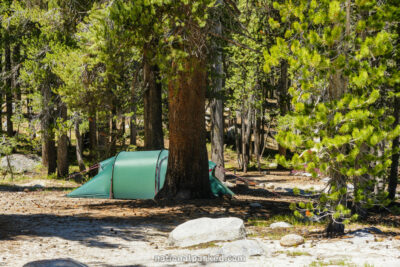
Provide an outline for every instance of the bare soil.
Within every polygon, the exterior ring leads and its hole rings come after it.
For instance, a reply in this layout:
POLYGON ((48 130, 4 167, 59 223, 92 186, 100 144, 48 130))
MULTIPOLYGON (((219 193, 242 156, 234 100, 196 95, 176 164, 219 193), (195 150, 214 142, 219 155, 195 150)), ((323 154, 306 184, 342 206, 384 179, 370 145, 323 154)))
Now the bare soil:
MULTIPOLYGON (((60 259, 69 258, 90 266, 162 266, 166 264, 153 261, 155 255, 170 253, 182 253, 189 250, 172 250, 165 245, 168 233, 181 223, 191 219, 202 217, 223 217, 232 216, 242 218, 247 224, 247 230, 250 236, 269 244, 267 255, 277 259, 264 266, 283 266, 285 262, 308 264, 321 259, 309 252, 286 255, 273 236, 280 233, 269 234, 264 227, 252 225, 251 220, 267 220, 276 215, 292 214, 288 207, 291 202, 305 199, 301 196, 294 196, 284 188, 322 188, 324 184, 308 177, 291 176, 286 172, 264 174, 254 173, 239 174, 262 184, 269 183, 274 185, 275 190, 269 190, 259 186, 247 188, 243 186, 237 186, 234 190, 237 194, 234 199, 220 199, 173 202, 158 202, 151 200, 70 199, 64 196, 77 185, 72 183, 61 183, 49 180, 23 181, 13 185, 0 185, 0 266, 22 266, 27 263, 45 259, 60 259), (260 203, 262 208, 251 208, 250 203, 260 203), (294 255, 303 258, 301 262, 296 262, 294 255), (39 183, 43 186, 34 186, 39 183)), ((392 241, 388 247, 389 253, 400 252, 400 240, 396 243, 399 236, 399 216, 376 213, 367 223, 374 224, 382 220, 391 227, 379 227, 384 230, 384 236, 378 237, 392 241)), ((323 226, 314 225, 306 227, 297 227, 292 230, 307 236, 306 249, 312 249, 311 242, 329 242, 323 236, 323 226)), ((249 259, 248 264, 255 266, 263 266, 266 256, 249 259)), ((203 248, 202 253, 210 253, 210 248, 203 248)), ((397 256, 393 255, 392 262, 396 263, 397 256)), ((232 265, 225 263, 227 267, 232 265)))

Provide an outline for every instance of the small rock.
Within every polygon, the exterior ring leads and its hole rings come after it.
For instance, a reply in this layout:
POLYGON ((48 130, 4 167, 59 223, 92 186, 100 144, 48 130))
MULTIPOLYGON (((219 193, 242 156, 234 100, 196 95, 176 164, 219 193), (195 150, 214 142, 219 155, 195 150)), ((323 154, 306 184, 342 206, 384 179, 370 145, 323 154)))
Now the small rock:
POLYGON ((326 178, 322 178, 321 181, 321 182, 326 183, 326 184, 330 182, 331 178, 329 177, 324 177, 326 178))
POLYGON ((282 222, 276 222, 271 224, 270 227, 271 228, 288 228, 293 227, 292 225, 286 222, 280 221, 282 222))
POLYGON ((260 203, 254 202, 255 203, 250 203, 249 207, 250 206, 252 208, 262 208, 263 207, 260 203))
POLYGON ((301 230, 301 234, 304 236, 308 236, 309 234, 309 230, 305 228, 301 230))
POLYGON ((257 256, 264 254, 264 250, 263 250, 258 242, 254 240, 238 240, 236 241, 235 241, 224 244, 219 254, 222 254, 227 256, 230 255, 257 256))
POLYGON ((354 185, 352 184, 347 184, 347 188, 349 191, 353 191, 354 189, 354 185))
POLYGON ((270 189, 274 189, 275 187, 275 185, 271 183, 267 183, 269 184, 265 184, 265 188, 270 189))
POLYGON ((245 227, 242 219, 234 217, 230 217, 214 219, 205 217, 188 221, 179 225, 169 234, 168 243, 171 246, 186 247, 214 241, 225 241, 229 240, 242 239, 246 237, 245 227))
POLYGON ((237 186, 234 184, 230 182, 226 181, 222 183, 227 187, 231 188, 237 186))
POLYGON ((304 243, 304 238, 301 236, 294 234, 290 234, 281 238, 280 242, 281 246, 291 247, 292 246, 296 246, 300 245, 304 243))

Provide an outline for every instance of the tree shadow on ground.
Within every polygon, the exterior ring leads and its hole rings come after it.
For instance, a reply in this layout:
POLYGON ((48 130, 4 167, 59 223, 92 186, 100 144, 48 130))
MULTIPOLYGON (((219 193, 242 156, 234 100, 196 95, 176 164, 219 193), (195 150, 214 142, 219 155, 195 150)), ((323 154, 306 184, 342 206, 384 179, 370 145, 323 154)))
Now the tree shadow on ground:
POLYGON ((51 187, 53 186, 48 187, 38 186, 32 185, 34 186, 29 186, 11 185, 0 185, 0 192, 19 192, 26 191, 30 192, 35 191, 69 191, 74 189, 77 187, 61 187, 57 186, 51 187))
MULTIPOLYGON (((235 217, 242 218, 246 223, 249 219, 256 218, 267 220, 276 215, 291 215, 289 203, 304 200, 305 197, 281 194, 277 194, 264 189, 256 188, 243 188, 237 187, 233 190, 238 194, 233 199, 225 198, 190 200, 175 201, 133 200, 112 200, 72 199, 61 196, 57 197, 58 204, 52 197, 51 206, 39 214, 0 214, 0 240, 17 239, 21 236, 55 237, 78 242, 89 247, 116 248, 120 247, 118 239, 129 241, 144 241, 165 240, 170 232, 178 225, 188 220, 204 217, 216 218, 223 217, 235 217), (255 206, 250 204, 255 203, 261 204, 255 206), (154 230, 147 232, 149 228, 154 230), (115 237, 112 239, 103 237, 115 237)), ((384 216, 377 214, 376 222, 379 223, 384 216)), ((400 218, 396 217, 390 217, 392 223, 400 218)))
MULTIPOLYGON (((118 238, 128 241, 152 241, 160 238, 165 240, 169 232, 173 230, 176 226, 188 220, 203 217, 217 218, 222 217, 239 217, 246 221, 250 218, 267 218, 276 214, 289 213, 289 202, 269 200, 265 198, 256 201, 245 199, 221 199, 223 198, 177 201, 131 200, 98 200, 94 202, 88 199, 76 202, 76 208, 70 209, 72 199, 61 197, 60 202, 65 203, 65 207, 57 206, 57 212, 64 213, 74 213, 66 215, 57 215, 55 209, 49 209, 38 214, 6 214, 0 215, 0 240, 6 240, 17 239, 21 236, 55 237, 78 242, 88 247, 119 248, 118 238), (254 202, 258 202, 262 206, 254 209, 249 205, 254 202), (103 237, 117 237, 117 239, 108 239, 103 237), (147 231, 148 227, 155 231, 147 231)), ((26 211, 29 212, 29 206, 26 211)))

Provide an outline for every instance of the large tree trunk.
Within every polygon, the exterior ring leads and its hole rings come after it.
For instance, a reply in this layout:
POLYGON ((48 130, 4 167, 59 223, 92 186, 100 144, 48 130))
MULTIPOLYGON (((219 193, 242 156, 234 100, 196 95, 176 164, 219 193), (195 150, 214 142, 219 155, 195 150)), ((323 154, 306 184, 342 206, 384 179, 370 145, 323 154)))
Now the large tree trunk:
MULTIPOLYGON (((223 100, 221 99, 221 95, 223 84, 223 65, 221 49, 220 45, 214 43, 214 47, 216 54, 214 63, 212 68, 213 76, 212 84, 213 86, 213 90, 216 96, 211 101, 211 160, 219 166, 224 167, 224 121, 223 110, 224 112, 223 100)), ((215 33, 222 36, 222 28, 221 23, 218 18, 218 21, 216 22, 215 33)), ((222 1, 218 1, 220 5, 222 1)), ((224 180, 224 177, 218 177, 221 178, 224 180)))
POLYGON ((144 145, 145 149, 150 150, 155 150, 162 149, 164 145, 162 126, 162 88, 161 84, 158 80, 158 75, 159 71, 158 66, 153 64, 154 56, 151 47, 145 47, 144 52, 144 64, 143 69, 145 89, 144 98, 144 145))
POLYGON ((5 62, 6 82, 5 90, 6 98, 6 112, 7 130, 7 134, 9 137, 13 136, 13 129, 12 116, 13 112, 12 107, 12 85, 11 64, 11 55, 10 42, 6 38, 5 42, 5 46, 4 50, 5 56, 5 62))
MULTIPOLYGON (((169 128, 170 136, 168 165, 165 183, 163 188, 156 197, 158 198, 175 198, 179 199, 198 198, 207 198, 211 196, 211 192, 208 171, 208 165, 206 145, 205 112, 206 74, 205 64, 195 56, 190 56, 183 61, 184 71, 176 71, 177 75, 176 79, 170 81, 169 88, 169 128)), ((177 69, 176 64, 173 68, 177 69)))
POLYGON ((74 130, 76 138, 76 155, 78 164, 80 171, 84 171, 86 168, 83 160, 82 153, 83 149, 82 148, 82 139, 79 128, 80 121, 80 117, 79 114, 75 113, 74 126, 74 130))
MULTIPOLYGON (((67 130, 65 129, 65 125, 61 125, 59 131, 59 133, 57 143, 57 176, 60 177, 65 177, 67 176, 69 172, 68 151, 68 141, 67 130)), ((61 102, 60 104, 59 102, 59 112, 60 122, 63 124, 67 121, 67 108, 65 104, 61 102)))
POLYGON ((52 95, 51 88, 47 84, 43 84, 41 89, 42 97, 42 112, 41 117, 42 139, 42 165, 48 169, 48 174, 53 174, 56 170, 57 165, 56 158, 56 151, 54 134, 53 125, 54 121, 53 116, 53 110, 52 95))
MULTIPOLYGON (((389 178, 388 193, 389 191, 389 199, 394 200, 395 198, 397 185, 398 183, 398 175, 399 163, 400 153, 398 152, 392 155, 392 161, 390 173, 389 178)), ((394 101, 394 113, 395 121, 393 125, 393 128, 397 127, 400 123, 400 97, 396 97, 394 101)), ((394 139, 393 140, 392 145, 392 149, 394 149, 399 148, 400 144, 400 136, 399 136, 394 139)))

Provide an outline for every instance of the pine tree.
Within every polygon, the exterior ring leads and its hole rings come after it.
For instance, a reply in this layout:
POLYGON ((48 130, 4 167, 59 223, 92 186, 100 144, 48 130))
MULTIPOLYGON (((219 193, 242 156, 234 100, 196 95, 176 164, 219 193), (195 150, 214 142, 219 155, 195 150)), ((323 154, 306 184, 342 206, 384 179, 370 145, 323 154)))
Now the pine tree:
POLYGON ((331 179, 328 193, 322 193, 317 201, 298 205, 300 210, 308 210, 311 215, 316 214, 322 217, 329 217, 331 221, 328 231, 343 232, 342 222, 347 222, 349 218, 356 218, 356 213, 352 216, 349 204, 351 198, 353 207, 359 213, 363 214, 363 208, 388 203, 384 200, 387 194, 378 183, 386 174, 391 163, 390 157, 392 150, 385 145, 400 133, 400 127, 392 128, 394 118, 386 114, 387 107, 381 105, 386 93, 388 56, 392 52, 394 35, 386 30, 388 23, 383 12, 385 4, 379 4, 372 1, 310 1, 301 1, 297 3, 286 1, 281 4, 274 2, 274 8, 279 10, 282 21, 291 20, 290 27, 285 33, 285 38, 277 38, 275 45, 265 52, 265 62, 264 69, 267 73, 283 59, 288 60, 290 77, 293 82, 289 90, 295 110, 282 119, 277 139, 281 145, 296 152, 291 160, 287 161, 282 157, 277 157, 280 163, 304 169, 317 177, 317 168, 331 179), (348 182, 355 185, 354 193, 348 190, 348 182))

